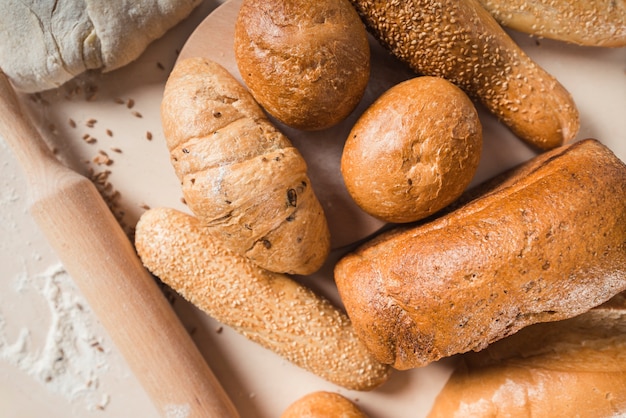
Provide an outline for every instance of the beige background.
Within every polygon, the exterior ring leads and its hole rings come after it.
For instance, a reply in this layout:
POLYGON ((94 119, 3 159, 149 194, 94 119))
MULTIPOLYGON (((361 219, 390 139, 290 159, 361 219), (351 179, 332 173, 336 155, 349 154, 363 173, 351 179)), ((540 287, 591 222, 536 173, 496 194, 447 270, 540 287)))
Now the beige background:
MULTIPOLYGON (((21 173, 4 141, 0 142, 0 417, 156 417, 155 410, 81 296, 28 215, 28 199, 21 173), (70 355, 58 361, 47 358, 63 347, 70 355)), ((87 74, 56 90, 25 100, 36 123, 64 161, 81 172, 110 170, 109 182, 121 195, 120 206, 125 212, 124 222, 132 226, 145 207, 169 206, 184 210, 177 181, 170 166, 159 123, 160 96, 166 77, 185 41, 196 27, 220 2, 206 1, 188 19, 150 46, 137 62, 110 74, 87 74), (103 149, 114 162, 109 166, 99 166, 91 160, 103 149), (85 133, 98 140, 89 145, 82 139, 85 133), (135 102, 131 110, 126 105, 129 98, 135 102), (89 119, 97 119, 92 128, 88 126, 89 119), (70 118, 77 124, 70 127, 70 118)), ((372 418, 404 418, 425 416, 436 394, 445 382, 453 360, 446 360, 418 370, 396 373, 388 383, 372 392, 362 393, 341 389, 297 368, 217 323, 182 300, 173 297, 175 308, 243 416, 248 417, 276 417, 291 402, 315 389, 337 391, 356 401, 372 418)), ((513 33, 514 37, 531 56, 559 79, 572 94, 580 109, 582 128, 578 138, 595 137, 610 147, 622 160, 626 160, 626 49, 597 49, 572 46, 513 33)), ((534 154, 488 115, 481 111, 484 128, 484 154, 474 184, 534 154)), ((314 277, 301 279, 339 304, 331 276, 332 258, 327 268, 314 277)), ((322 166, 331 165, 336 156, 330 156, 322 166)), ((330 170, 322 176, 337 176, 339 172, 330 170)), ((172 411, 171 417, 182 415, 172 411)), ((341 212, 341 206, 331 210, 341 212)))

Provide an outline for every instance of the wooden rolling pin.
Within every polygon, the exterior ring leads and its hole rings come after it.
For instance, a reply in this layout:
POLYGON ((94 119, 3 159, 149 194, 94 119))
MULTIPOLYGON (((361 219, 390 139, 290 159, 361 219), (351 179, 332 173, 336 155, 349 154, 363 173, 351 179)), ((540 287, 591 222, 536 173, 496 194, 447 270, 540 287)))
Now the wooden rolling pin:
POLYGON ((182 416, 189 418, 218 418, 239 417, 237 411, 152 277, 142 265, 130 241, 91 181, 61 164, 52 153, 25 114, 12 87, 4 74, 0 70, 0 133, 12 149, 23 169, 28 183, 30 198, 30 212, 56 252, 67 271, 80 289, 98 318, 163 417, 182 416))

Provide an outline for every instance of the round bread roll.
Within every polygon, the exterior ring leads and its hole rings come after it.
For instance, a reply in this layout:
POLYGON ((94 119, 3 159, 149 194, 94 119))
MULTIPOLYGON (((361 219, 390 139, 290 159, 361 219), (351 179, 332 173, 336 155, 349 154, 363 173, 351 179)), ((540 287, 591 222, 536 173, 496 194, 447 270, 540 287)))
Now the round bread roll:
POLYGON ((341 170, 347 189, 357 204, 365 211, 373 216, 388 222, 401 223, 416 221, 435 213, 459 197, 473 178, 479 162, 482 146, 482 129, 476 109, 465 93, 453 84, 441 78, 424 76, 411 79, 390 88, 366 110, 354 126, 345 144, 341 161, 341 170))
POLYGON ((282 414, 280 418, 330 418, 334 417, 341 418, 368 418, 365 414, 359 410, 357 406, 345 397, 336 393, 324 391, 318 391, 309 394, 299 399, 290 405, 282 414))
POLYGON ((255 98, 270 115, 287 125, 301 130, 318 130, 330 127, 345 119, 356 107, 363 95, 369 79, 370 69, 370 53, 366 30, 356 11, 347 0, 321 0, 313 2, 298 0, 244 0, 237 18, 234 37, 236 61, 243 80, 255 98))
POLYGON ((190 14, 193 9, 200 4, 201 0, 142 0, 134 1, 124 0, 102 1, 70 0, 63 1, 7 0, 0 3, 0 66, 16 88, 25 92, 36 92, 58 87, 78 75, 88 70, 98 69, 109 71, 119 68, 138 58, 148 45, 190 14))

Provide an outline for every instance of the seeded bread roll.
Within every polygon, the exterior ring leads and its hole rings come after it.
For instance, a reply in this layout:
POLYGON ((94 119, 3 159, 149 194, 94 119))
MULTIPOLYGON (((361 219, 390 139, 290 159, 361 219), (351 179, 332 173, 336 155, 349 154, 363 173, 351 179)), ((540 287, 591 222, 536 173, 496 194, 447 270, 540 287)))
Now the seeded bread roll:
POLYGON ((341 418, 368 418, 359 408, 348 399, 343 396, 336 393, 324 391, 317 391, 309 394, 299 399, 290 405, 283 413, 280 418, 330 418, 334 417, 341 418))
POLYGON ((248 338, 299 366, 335 384, 354 390, 370 390, 386 381, 389 375, 389 368, 374 359, 357 337, 347 316, 328 301, 285 275, 263 270, 247 259, 225 248, 197 218, 172 209, 158 208, 149 210, 142 215, 137 225, 135 243, 142 262, 150 271, 196 306, 218 321, 227 325, 248 338))
POLYGON ((452 212, 422 225, 396 229, 372 240, 339 261, 335 269, 335 278, 341 298, 358 334, 378 360, 400 369, 419 367, 446 356, 480 349, 531 324, 559 320, 579 315, 626 289, 626 165, 597 140, 585 140, 544 153, 522 166, 497 187, 452 212))
POLYGON ((172 164, 182 184, 182 190, 187 204, 208 228, 209 234, 232 250, 249 258, 264 268, 273 271, 308 275, 320 268, 330 251, 330 234, 324 212, 316 196, 307 173, 307 165, 300 153, 284 135, 274 127, 247 90, 225 69, 215 62, 202 58, 190 58, 178 62, 167 80, 161 106, 161 118, 172 164))
POLYGON ((620 0, 480 0, 481 4, 491 13, 500 24, 519 31, 539 36, 586 46, 611 47, 619 47, 626 46, 626 0, 620 0))
POLYGON ((357 13, 347 0, 244 0, 239 11, 235 29, 235 56, 241 76, 255 98, 268 113, 287 125, 304 130, 317 130, 331 127, 346 118, 361 100, 369 79, 370 67, 370 53, 366 30, 357 13))
POLYGON ((371 215, 388 222, 399 223, 417 221, 438 211, 460 196, 472 179, 478 166, 482 145, 482 129, 476 108, 464 92, 443 78, 424 76, 405 81, 389 89, 364 112, 353 127, 344 146, 341 162, 341 170, 347 189, 357 204, 371 215))
POLYGON ((463 355, 457 368, 436 399, 428 418, 464 418, 470 416, 475 418, 501 416, 532 417, 536 418, 573 417, 612 418, 626 416, 626 301, 622 295, 618 295, 605 304, 579 316, 561 321, 533 325, 512 336, 497 342, 482 351, 463 355))
POLYGON ((442 77, 454 83, 480 102, 506 125, 520 138, 539 149, 545 150, 555 148, 574 138, 579 130, 579 117, 577 108, 569 92, 555 79, 527 56, 477 0, 412 0, 392 2, 377 0, 351 0, 374 36, 396 56, 419 74, 442 77))

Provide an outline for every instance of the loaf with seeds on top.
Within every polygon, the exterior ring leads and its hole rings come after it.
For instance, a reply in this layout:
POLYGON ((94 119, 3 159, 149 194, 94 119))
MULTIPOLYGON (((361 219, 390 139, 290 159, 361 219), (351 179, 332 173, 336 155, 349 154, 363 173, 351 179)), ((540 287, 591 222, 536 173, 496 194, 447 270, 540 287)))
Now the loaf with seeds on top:
POLYGON ((391 2, 379 0, 351 0, 369 29, 382 44, 419 74, 442 77, 456 84, 481 103, 507 126, 520 138, 538 149, 545 150, 555 148, 574 138, 579 130, 579 117, 577 108, 569 92, 553 77, 532 60, 510 37, 477 0, 412 0, 391 2))
POLYGON ((504 26, 534 35, 586 46, 611 47, 617 47, 626 46, 626 0, 489 0, 480 0, 481 4, 504 26))
POLYGON ((189 301, 215 319, 295 364, 335 384, 354 390, 370 390, 386 381, 391 369, 376 360, 357 337, 347 315, 328 301, 284 274, 274 273, 260 268, 249 260, 225 248, 197 218, 173 209, 155 208, 144 212, 137 225, 135 242, 138 253, 144 265, 154 274, 189 301))

